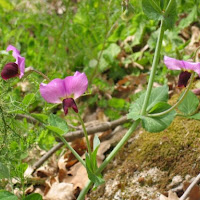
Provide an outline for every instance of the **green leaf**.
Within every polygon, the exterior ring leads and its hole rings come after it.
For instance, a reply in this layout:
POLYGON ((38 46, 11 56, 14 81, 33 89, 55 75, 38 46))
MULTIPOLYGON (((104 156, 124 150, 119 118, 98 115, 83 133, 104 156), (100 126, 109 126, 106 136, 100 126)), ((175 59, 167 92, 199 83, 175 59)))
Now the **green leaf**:
POLYGON ((173 28, 174 25, 176 21, 177 13, 176 9, 177 5, 176 0, 172 0, 172 3, 171 3, 169 8, 168 9, 167 14, 164 14, 164 25, 166 29, 170 29, 173 28))
POLYGON ((0 179, 7 178, 11 177, 10 176, 9 170, 8 170, 7 166, 3 165, 5 164, 0 163, 0 179))
POLYGON ((113 62, 115 57, 119 54, 121 50, 119 46, 117 44, 113 43, 111 44, 110 44, 108 48, 103 51, 100 61, 100 70, 103 71, 109 68, 109 65, 113 62))
POLYGON ((23 105, 26 106, 30 105, 31 104, 35 101, 35 94, 31 93, 29 94, 27 94, 24 98, 22 102, 23 105))
POLYGON ((93 170, 92 168, 92 164, 90 159, 88 153, 86 153, 86 160, 85 158, 86 165, 86 169, 88 174, 88 178, 94 183, 95 187, 97 187, 105 182, 102 178, 100 174, 96 175, 93 170))
POLYGON ((42 196, 41 195, 37 193, 32 193, 34 194, 31 194, 25 197, 23 200, 42 200, 42 196))
MULTIPOLYGON (((158 132, 162 131, 168 127, 170 125, 174 118, 176 114, 175 110, 172 110, 172 111, 164 115, 156 117, 152 117, 144 116, 141 117, 142 121, 142 125, 145 130, 149 132, 158 132)), ((171 106, 165 102, 159 102, 151 109, 151 113, 159 113, 164 111, 170 108, 171 106)))
POLYGON ((188 118, 198 120, 200 120, 200 113, 197 113, 191 116, 188 116, 188 118))
POLYGON ((18 200, 17 196, 16 196, 13 194, 5 190, 0 190, 0 200, 18 200))
POLYGON ((95 152, 95 148, 96 149, 99 147, 100 143, 100 141, 97 135, 95 135, 93 142, 93 148, 95 152))
POLYGON ((48 116, 44 114, 32 113, 31 116, 40 121, 43 122, 47 121, 48 117, 48 116))
POLYGON ((135 13, 135 9, 134 8, 130 2, 129 1, 127 6, 125 6, 125 10, 124 8, 123 12, 121 16, 122 20, 128 21, 133 18, 133 17, 135 13))
POLYGON ((142 0, 142 7, 144 12, 147 16, 149 18, 155 20, 160 20, 162 17, 162 11, 159 5, 153 0, 142 0))
MULTIPOLYGON (((167 102, 168 98, 168 87, 167 85, 163 85, 165 86, 154 88, 152 90, 151 95, 149 99, 148 107, 147 108, 147 112, 156 104, 160 102, 167 102)), ((140 114, 143 104, 146 93, 145 91, 134 103, 132 103, 130 107, 129 114, 127 115, 128 119, 131 119, 136 120, 140 118, 141 118, 140 114)))
POLYGON ((62 119, 56 115, 52 114, 51 113, 48 119, 49 125, 47 127, 48 129, 58 133, 61 134, 68 132, 68 127, 66 122, 62 119))
POLYGON ((151 114, 156 112, 156 110, 161 110, 161 109, 166 107, 166 102, 159 102, 153 106, 148 113, 151 114))
POLYGON ((178 111, 179 110, 185 115, 190 115, 196 111, 198 107, 199 103, 199 101, 197 97, 193 92, 189 91, 188 93, 182 102, 178 107, 178 111))

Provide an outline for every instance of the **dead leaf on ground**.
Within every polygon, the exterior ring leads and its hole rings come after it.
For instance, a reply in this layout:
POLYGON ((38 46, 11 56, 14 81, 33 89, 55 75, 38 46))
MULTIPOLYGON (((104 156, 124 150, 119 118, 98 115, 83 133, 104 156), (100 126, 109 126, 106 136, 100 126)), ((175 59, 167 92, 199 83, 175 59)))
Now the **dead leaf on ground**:
MULTIPOLYGON (((199 200, 200 198, 200 186, 196 185, 195 185, 190 192, 188 196, 189 198, 189 200, 199 200)), ((183 185, 183 189, 184 191, 189 187, 190 183, 188 182, 184 182, 183 185)))
POLYGON ((74 195, 73 194, 73 184, 67 183, 62 182, 62 183, 55 182, 54 184, 53 182, 53 184, 48 192, 43 199, 46 200, 71 200, 75 199, 74 195))
POLYGON ((73 167, 72 166, 70 172, 69 170, 67 174, 68 176, 62 181, 73 184, 73 187, 75 191, 78 188, 83 189, 87 183, 88 182, 88 178, 87 173, 85 168, 81 163, 77 163, 77 165, 76 163, 73 167))
POLYGON ((176 193, 175 193, 171 191, 168 192, 168 197, 167 197, 163 195, 160 196, 160 200, 179 200, 179 199, 176 193))

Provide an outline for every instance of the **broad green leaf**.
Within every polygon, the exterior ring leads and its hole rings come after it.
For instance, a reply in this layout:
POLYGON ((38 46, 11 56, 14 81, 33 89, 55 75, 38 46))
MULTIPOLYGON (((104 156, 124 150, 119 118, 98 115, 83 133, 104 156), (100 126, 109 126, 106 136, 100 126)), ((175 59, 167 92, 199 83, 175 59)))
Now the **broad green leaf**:
POLYGON ((156 110, 161 110, 162 108, 166 108, 167 110, 166 106, 166 102, 159 102, 153 106, 148 113, 150 114, 155 113, 156 110))
POLYGON ((7 178, 11 177, 10 176, 9 170, 8 170, 7 166, 3 165, 5 164, 0 163, 0 179, 7 178))
POLYGON ((31 194, 25 197, 23 200, 42 200, 42 196, 41 195, 37 193, 32 193, 34 194, 31 194))
POLYGON ((164 13, 164 25, 166 29, 170 29, 173 28, 174 25, 176 20, 177 15, 177 11, 176 9, 177 5, 176 0, 172 0, 172 4, 171 2, 169 9, 167 13, 169 14, 165 15, 164 13))
POLYGON ((200 120, 200 113, 197 113, 191 116, 188 116, 188 118, 198 120, 200 120))
POLYGON ((48 117, 48 116, 44 114, 32 113, 31 116, 40 121, 43 122, 47 121, 48 117))
POLYGON ((51 113, 48 119, 49 125, 48 124, 47 128, 60 134, 62 134, 68 132, 68 127, 66 122, 62 119, 56 115, 52 114, 51 113))
MULTIPOLYGON (((168 87, 166 84, 165 86, 154 88, 152 89, 151 96, 150 96, 148 105, 147 110, 148 111, 156 104, 160 102, 167 102, 168 98, 168 87)), ((144 100, 146 93, 146 92, 142 94, 135 102, 131 104, 128 116, 127 115, 128 119, 138 120, 136 119, 139 119, 141 117, 140 114, 144 100)))
POLYGON ((16 196, 13 194, 5 190, 0 190, 0 200, 18 200, 17 196, 16 196))
POLYGON ((199 101, 197 97, 193 92, 189 91, 188 93, 182 102, 178 107, 178 111, 179 110, 185 115, 189 115, 193 113, 197 110, 199 103, 199 101))
POLYGON ((119 54, 121 50, 119 46, 117 44, 113 43, 111 44, 110 44, 108 48, 103 51, 100 61, 100 70, 103 71, 109 68, 109 65, 113 62, 115 57, 119 54))
POLYGON ((153 0, 142 0, 142 7, 144 12, 148 17, 149 18, 155 20, 160 20, 162 17, 162 11, 159 5, 153 0))
POLYGON ((147 110, 148 111, 156 104, 159 102, 167 102, 168 100, 168 90, 169 90, 167 85, 165 85, 160 87, 154 88, 153 87, 151 94, 148 105, 147 110))
POLYGON ((23 105, 26 106, 30 105, 31 104, 35 101, 35 94, 31 93, 29 94, 27 94, 24 98, 22 102, 23 105))
MULTIPOLYGON (((141 118, 142 120, 142 125, 145 130, 149 132, 159 132, 164 130, 170 125, 174 118, 176 114, 175 110, 172 110, 171 112, 161 116, 155 117, 142 116, 141 118)), ((157 104, 151 109, 154 111, 150 113, 159 113, 164 111, 170 108, 171 106, 165 102, 160 102, 157 104)))

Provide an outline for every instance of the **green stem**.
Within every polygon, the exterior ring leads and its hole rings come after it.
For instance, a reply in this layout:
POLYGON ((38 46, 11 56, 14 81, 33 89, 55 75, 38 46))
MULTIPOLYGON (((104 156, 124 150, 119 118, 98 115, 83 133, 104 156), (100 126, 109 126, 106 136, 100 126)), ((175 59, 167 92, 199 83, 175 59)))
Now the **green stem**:
POLYGON ((150 96, 153 84, 156 71, 157 67, 160 54, 161 47, 164 33, 164 23, 162 19, 161 23, 159 35, 155 51, 155 55, 154 57, 151 71, 149 81, 147 88, 147 89, 144 101, 141 112, 141 115, 145 116, 144 115, 146 114, 146 110, 148 105, 148 103, 150 96))
MULTIPOLYGON (((124 136, 113 150, 108 156, 97 170, 95 174, 98 174, 102 172, 102 171, 107 165, 114 157, 125 143, 126 143, 132 134, 138 126, 141 120, 139 119, 135 121, 129 129, 124 136)), ((92 185, 92 183, 90 180, 85 187, 81 192, 77 200, 83 200, 88 191, 92 185)))
POLYGON ((149 117, 156 117, 164 115, 170 112, 180 105, 188 93, 188 92, 190 89, 192 85, 195 75, 194 71, 193 73, 192 71, 192 76, 190 82, 188 86, 179 100, 179 101, 170 108, 169 109, 164 111, 160 113, 150 114, 146 115, 149 117))
MULTIPOLYGON (((146 94, 142 109, 141 114, 144 115, 145 115, 148 102, 151 92, 155 75, 156 70, 159 58, 161 48, 164 32, 164 25, 162 20, 160 29, 159 36, 156 47, 155 54, 154 58, 151 72, 146 94)), ((141 119, 137 119, 129 129, 127 132, 117 145, 109 155, 104 161, 98 169, 97 168, 96 174, 100 173, 107 165, 113 158, 118 152, 125 143, 126 143, 133 132, 137 127, 140 123, 141 119)), ((93 182, 89 181, 86 186, 81 192, 77 200, 83 200, 88 191, 92 185, 92 183, 93 182)))
POLYGON ((85 196, 88 192, 90 188, 91 188, 93 184, 92 181, 89 180, 87 183, 87 184, 81 191, 77 199, 78 200, 84 200, 85 196))
POLYGON ((51 81, 46 75, 41 72, 37 70, 32 67, 28 67, 28 69, 27 67, 25 72, 27 77, 30 73, 34 72, 39 74, 40 75, 49 82, 51 81))
POLYGON ((84 134, 85 137, 88 150, 88 152, 91 158, 91 152, 92 154, 90 143, 88 137, 87 131, 84 123, 79 113, 77 114, 82 126, 84 134))
POLYGON ((64 137, 59 134, 55 132, 54 133, 55 135, 60 138, 60 139, 65 145, 74 155, 81 164, 85 167, 86 167, 85 163, 81 157, 79 155, 71 146, 65 139, 64 137))

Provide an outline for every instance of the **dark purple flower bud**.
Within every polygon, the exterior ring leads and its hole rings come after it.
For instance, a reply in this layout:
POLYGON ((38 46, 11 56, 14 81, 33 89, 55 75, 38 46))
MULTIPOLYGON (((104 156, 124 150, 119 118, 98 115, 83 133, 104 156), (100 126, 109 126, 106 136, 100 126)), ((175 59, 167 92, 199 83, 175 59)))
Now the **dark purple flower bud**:
POLYGON ((77 113, 78 113, 78 109, 76 104, 73 98, 67 98, 63 100, 63 107, 65 115, 69 114, 68 113, 68 108, 73 108, 73 110, 77 113))
POLYGON ((5 80, 9 79, 13 77, 19 76, 20 74, 19 68, 17 64, 15 63, 9 63, 5 65, 1 73, 2 78, 5 80))
POLYGON ((180 73, 178 83, 178 87, 186 87, 188 80, 190 79, 191 73, 187 71, 184 71, 180 73))

